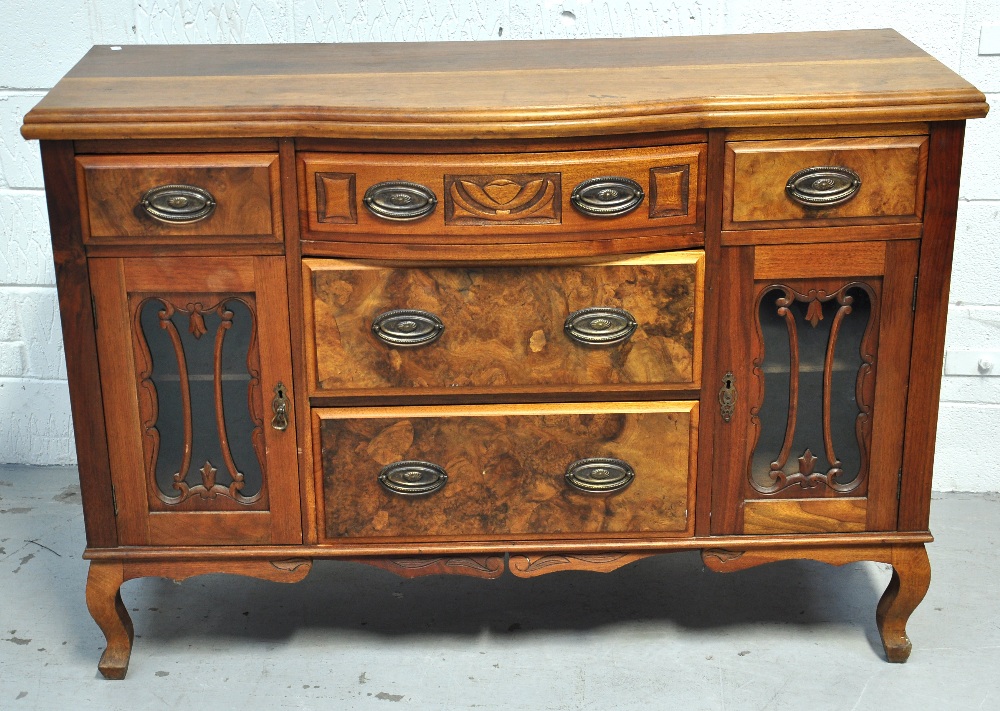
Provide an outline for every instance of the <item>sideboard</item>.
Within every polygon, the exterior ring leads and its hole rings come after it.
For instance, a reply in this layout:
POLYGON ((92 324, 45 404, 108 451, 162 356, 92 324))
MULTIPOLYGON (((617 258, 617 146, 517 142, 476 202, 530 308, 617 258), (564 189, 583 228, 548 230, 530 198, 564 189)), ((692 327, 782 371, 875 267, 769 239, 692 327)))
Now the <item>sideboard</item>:
POLYGON ((118 589, 126 579, 224 572, 290 582, 303 579, 316 559, 358 560, 409 577, 430 574, 530 577, 565 570, 610 571, 652 554, 697 549, 710 569, 724 573, 783 559, 890 563, 894 572, 875 614, 888 661, 903 662, 911 651, 904 625, 929 586, 928 523, 934 444, 965 120, 987 115, 983 94, 892 30, 608 40, 339 45, 94 47, 23 120, 22 135, 41 144, 86 526, 89 610, 108 640, 99 668, 108 679, 126 675, 134 629, 118 589))

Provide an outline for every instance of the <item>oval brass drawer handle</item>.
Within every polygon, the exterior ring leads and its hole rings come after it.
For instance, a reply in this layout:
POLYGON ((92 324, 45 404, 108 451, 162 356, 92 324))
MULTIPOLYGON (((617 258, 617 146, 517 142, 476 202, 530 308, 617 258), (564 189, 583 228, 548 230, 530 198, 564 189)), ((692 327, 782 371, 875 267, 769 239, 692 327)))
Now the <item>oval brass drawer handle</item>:
POLYGON ((433 213, 438 200, 432 190, 419 184, 405 181, 385 181, 371 186, 364 195, 363 202, 368 210, 374 215, 383 219, 402 221, 419 219, 433 213))
POLYGON ((565 320, 564 331, 571 340, 584 345, 614 345, 625 341, 630 338, 637 328, 637 321, 627 310, 613 307, 590 307, 573 312, 565 320))
POLYGON ((155 187, 145 192, 140 199, 139 207, 146 215, 160 222, 171 224, 193 223, 208 218, 216 209, 216 202, 213 196, 206 190, 197 186, 173 184, 155 187))
POLYGON ((786 193, 792 201, 806 207, 833 207, 847 202, 857 194, 861 186, 861 178, 850 168, 839 166, 817 166, 800 170, 791 176, 786 185, 786 193))
POLYGON ((381 313, 374 320, 372 324, 372 331, 377 338, 387 344, 399 347, 414 347, 432 343, 440 337, 445 327, 441 319, 432 313, 426 311, 414 309, 398 309, 381 313))
POLYGON ((578 211, 590 216, 603 217, 618 217, 629 213, 637 208, 644 200, 644 193, 639 183, 628 178, 608 176, 589 179, 578 184, 571 194, 570 202, 578 211))
POLYGON ((378 480, 382 487, 392 493, 407 496, 419 496, 433 493, 443 488, 447 482, 448 476, 443 468, 433 463, 417 460, 406 460, 393 463, 383 467, 378 476, 378 480))
POLYGON ((634 480, 635 473, 631 466, 623 460, 612 458, 586 458, 573 462, 568 466, 565 476, 567 484, 580 491, 588 493, 611 493, 623 490, 634 480))

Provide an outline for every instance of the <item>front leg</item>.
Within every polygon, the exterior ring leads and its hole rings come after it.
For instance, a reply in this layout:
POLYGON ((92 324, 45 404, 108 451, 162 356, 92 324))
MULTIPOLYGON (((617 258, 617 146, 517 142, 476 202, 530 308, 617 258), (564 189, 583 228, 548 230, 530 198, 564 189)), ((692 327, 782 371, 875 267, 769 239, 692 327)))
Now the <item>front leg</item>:
POLYGON ((910 615, 922 600, 929 586, 930 568, 924 544, 893 544, 880 546, 846 546, 728 549, 715 548, 702 550, 702 558, 708 568, 717 572, 733 572, 780 560, 797 559, 810 559, 838 565, 860 561, 874 561, 892 564, 894 573, 877 607, 875 618, 888 662, 906 662, 911 650, 911 644, 905 632, 905 625, 910 615))
POLYGON ((894 546, 892 557, 893 574, 889 584, 877 607, 876 621, 888 662, 905 662, 909 657, 912 645, 904 629, 908 618, 925 596, 930 582, 930 567, 924 544, 909 546, 894 546))
POLYGON ((133 625, 120 593, 120 588, 124 581, 124 571, 122 562, 92 561, 90 565, 86 593, 86 601, 89 612, 104 634, 107 642, 107 646, 98 665, 99 670, 106 679, 122 680, 127 672, 134 635, 133 625))

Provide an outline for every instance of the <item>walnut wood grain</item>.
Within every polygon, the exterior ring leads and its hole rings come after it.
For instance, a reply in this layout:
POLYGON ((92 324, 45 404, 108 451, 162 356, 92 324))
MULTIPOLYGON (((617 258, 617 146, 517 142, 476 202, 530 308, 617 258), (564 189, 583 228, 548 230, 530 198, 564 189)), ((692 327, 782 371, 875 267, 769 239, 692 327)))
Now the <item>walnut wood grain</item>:
MULTIPOLYGON (((290 429, 281 433, 266 425, 257 430, 264 440, 253 444, 264 454, 262 496, 246 502, 222 495, 206 501, 194 496, 179 505, 166 503, 153 480, 149 460, 157 450, 143 434, 155 420, 155 402, 142 386, 149 359, 134 331, 134 313, 146 296, 159 295, 168 302, 218 304, 231 297, 253 304, 260 327, 248 367, 259 368, 260 387, 249 389, 244 405, 252 413, 270 412, 260 400, 281 380, 293 401, 284 259, 277 257, 192 258, 180 257, 155 260, 117 259, 92 259, 90 265, 95 287, 95 305, 104 318, 97 334, 101 363, 101 384, 108 407, 106 423, 111 453, 111 467, 119 510, 119 540, 128 546, 166 543, 198 545, 232 543, 295 543, 302 541, 294 412, 290 429)), ((211 436, 220 437, 214 410, 193 414, 194 427, 208 427, 211 436)), ((188 472, 193 488, 204 474, 188 472)), ((191 462, 193 469, 201 468, 203 462, 191 462)))
POLYGON ((195 576, 210 574, 230 574, 257 578, 273 582, 294 583, 302 580, 311 572, 313 560, 303 557, 239 560, 141 561, 128 561, 123 564, 124 580, 152 577, 167 578, 179 582, 195 576))
POLYGON ((755 249, 754 278, 761 281, 789 279, 806 276, 845 277, 880 276, 886 272, 886 242, 863 242, 844 244, 811 244, 801 245, 759 246, 755 249))
POLYGON ((713 397, 706 406, 705 418, 712 417, 715 434, 713 443, 714 457, 711 515, 711 534, 716 535, 742 532, 742 519, 748 431, 751 419, 749 389, 752 382, 752 360, 749 337, 754 305, 754 247, 745 247, 728 247, 721 249, 717 283, 719 306, 717 358, 713 397), (717 397, 723 384, 722 375, 727 372, 733 372, 737 392, 733 414, 728 423, 722 419, 717 397))
POLYGON ((90 547, 116 546, 119 540, 113 500, 113 487, 103 399, 98 368, 96 328, 92 298, 92 288, 82 241, 82 229, 72 143, 44 141, 41 146, 41 157, 45 177, 47 209, 51 234, 73 426, 87 543, 90 547))
POLYGON ((587 405, 477 406, 366 409, 354 408, 314 410, 315 426, 321 446, 325 537, 336 540, 360 537, 436 537, 559 534, 567 536, 638 532, 689 535, 696 455, 697 407, 696 402, 587 405), (610 494, 585 494, 568 487, 563 477, 570 462, 590 457, 611 457, 624 460, 635 470, 635 480, 621 492, 610 494), (448 482, 439 492, 421 497, 401 496, 384 491, 376 480, 382 467, 405 459, 436 463, 448 472, 448 482))
POLYGON ((302 255, 313 257, 338 257, 368 260, 378 259, 396 262, 400 260, 453 262, 472 261, 486 263, 530 261, 538 260, 622 255, 639 253, 698 248, 705 243, 701 232, 683 234, 654 234, 642 237, 573 240, 550 242, 513 242, 514 236, 495 244, 418 244, 303 240, 302 255))
POLYGON ((871 437, 874 445, 870 457, 870 471, 886 473, 871 477, 868 486, 867 530, 895 531, 900 497, 900 484, 898 473, 902 470, 905 420, 901 415, 907 408, 907 399, 911 394, 909 383, 911 370, 910 355, 912 332, 914 286, 920 245, 916 240, 890 242, 886 246, 886 270, 881 289, 883 324, 879 338, 879 360, 883 365, 875 384, 874 402, 875 406, 871 437))
POLYGON ((367 139, 302 137, 294 139, 295 145, 300 152, 371 153, 400 154, 516 154, 586 150, 616 149, 625 146, 636 148, 701 143, 706 142, 706 130, 687 130, 683 131, 657 131, 641 134, 604 134, 565 136, 543 136, 531 138, 498 135, 473 141, 458 139, 389 139, 374 141, 367 139))
POLYGON ((272 138, 225 138, 190 140, 180 140, 174 139, 160 140, 138 139, 132 138, 126 139, 119 138, 103 140, 79 140, 74 142, 76 154, 129 154, 182 153, 221 153, 274 152, 278 151, 278 142, 272 138))
POLYGON ((862 546, 846 545, 828 548, 794 547, 783 549, 761 549, 713 548, 703 550, 702 559, 706 566, 715 572, 734 572, 777 561, 811 559, 837 566, 860 561, 873 561, 891 564, 894 568, 892 578, 877 607, 876 622, 888 662, 905 662, 910 655, 911 643, 905 631, 906 622, 926 593, 930 580, 930 568, 924 544, 899 544, 885 546, 862 546))
POLYGON ((808 229, 771 229, 727 230, 722 233, 722 243, 727 246, 746 245, 792 245, 812 243, 854 243, 884 240, 904 240, 919 239, 922 233, 922 225, 918 223, 905 224, 875 225, 852 225, 849 230, 841 227, 815 227, 810 225, 808 229))
POLYGON ((904 136, 900 137, 733 142, 728 144, 725 175, 724 229, 794 227, 919 222, 922 216, 927 152, 927 136, 904 136), (861 177, 861 187, 851 199, 837 206, 821 208, 804 207, 786 196, 786 185, 790 177, 798 171, 815 166, 846 166, 861 177))
POLYGON ((732 128, 725 131, 726 141, 776 140, 797 139, 830 138, 878 137, 912 135, 929 135, 929 124, 922 122, 908 122, 906 123, 893 123, 854 125, 819 126, 813 125, 752 127, 732 128))
POLYGON ((909 617, 923 599, 929 586, 931 571, 925 547, 921 545, 912 547, 894 546, 892 556, 893 574, 889 584, 878 604, 876 612, 876 619, 887 660, 891 662, 899 663, 907 661, 911 652, 912 645, 905 628, 909 617))
MULTIPOLYGON (((282 184, 282 205, 285 228, 285 276, 289 304, 304 304, 301 262, 301 246, 298 222, 298 201, 295 162, 295 142, 290 139, 280 139, 279 154, 282 184)), ((316 543, 318 526, 316 520, 316 487, 312 475, 312 428, 305 424, 310 422, 308 397, 296 397, 292 400, 296 420, 303 424, 296 428, 299 481, 299 493, 301 517, 301 532, 303 544, 316 543)), ((305 347, 305 326, 303 309, 289 307, 287 311, 291 347, 292 383, 293 393, 308 393, 308 386, 305 347)))
POLYGON ((701 252, 681 252, 597 263, 528 267, 387 268, 356 262, 305 260, 307 347, 313 394, 335 394, 343 389, 362 390, 441 387, 446 388, 653 383, 679 388, 699 387, 702 326, 703 256, 701 252), (588 307, 626 308, 640 325, 624 344, 588 347, 573 341, 563 331, 569 314, 588 307), (380 341, 370 332, 373 319, 393 309, 420 309, 436 315, 446 326, 441 338, 433 343, 415 348, 395 348, 380 341))
POLYGON ((125 580, 123 566, 120 561, 91 561, 89 571, 86 592, 86 601, 89 612, 105 636, 107 645, 98 664, 98 669, 105 678, 113 680, 123 680, 127 672, 134 636, 133 624, 121 597, 120 588, 125 580))
POLYGON ((616 150, 510 154, 451 155, 402 155, 359 153, 302 153, 298 155, 303 235, 308 239, 433 244, 579 240, 581 235, 610 232, 622 236, 642 230, 663 233, 689 232, 700 228, 704 204, 704 144, 622 149, 616 150), (611 175, 636 180, 647 194, 655 191, 663 209, 653 216, 646 204, 622 217, 606 218, 583 215, 570 205, 569 198, 575 186, 588 179, 611 175), (438 206, 427 216, 416 220, 396 221, 379 218, 358 202, 368 189, 382 182, 403 180, 425 186, 437 196, 438 206), (661 181, 657 189, 652 170, 676 170, 683 180, 661 181))
POLYGON ((349 562, 355 562, 377 567, 404 578, 415 578, 430 575, 457 575, 487 579, 499 578, 505 570, 504 556, 468 556, 464 557, 454 556, 449 557, 415 556, 407 558, 379 557, 360 557, 343 559, 349 562))
POLYGON ((516 577, 529 578, 551 573, 571 570, 599 572, 611 572, 636 561, 653 555, 646 553, 582 553, 571 555, 565 555, 540 553, 512 555, 509 559, 509 569, 516 577))
MULTIPOLYGON (((711 569, 734 570, 780 559, 889 562, 895 571, 876 613, 888 660, 903 660, 910 653, 904 625, 927 589, 926 527, 964 119, 986 114, 983 95, 891 30, 783 35, 531 42, 96 48, 25 118, 24 136, 60 140, 42 146, 88 537, 88 606, 109 640, 101 671, 124 676, 133 632, 118 590, 124 579, 226 572, 292 582, 306 575, 314 558, 358 560, 408 576, 436 573, 497 577, 507 555, 514 575, 531 576, 558 570, 609 570, 657 552, 700 549, 711 569), (772 284, 790 284, 812 304, 798 337, 819 321, 847 326, 847 303, 823 312, 809 288, 830 293, 851 281, 865 282, 875 294, 867 376, 854 385, 869 476, 853 491, 753 491, 746 477, 760 384, 753 378, 755 295, 772 284), (202 488, 231 503, 184 502, 173 509, 151 494, 147 473, 154 414, 150 364, 134 338, 134 306, 154 297, 199 314, 232 297, 254 305, 260 328, 260 397, 246 393, 267 487, 250 509, 222 495, 234 462, 189 463, 188 491, 202 488), (230 198, 205 222, 158 227, 135 213, 139 181, 196 182, 207 174, 230 198), (440 308, 449 315, 444 336, 426 349, 374 351, 368 307, 440 308), (594 305, 629 308, 640 329, 615 351, 557 349, 568 312, 594 305), (861 193, 834 209, 804 209, 788 201, 783 188, 793 171, 819 163, 854 167, 862 176, 861 193), (424 182, 441 202, 430 216, 405 224, 374 218, 362 201, 366 189, 387 179, 424 182), (597 176, 634 179, 646 193, 639 208, 611 220, 584 216, 567 199, 577 183, 597 176), (585 494, 565 486, 566 464, 595 454, 621 459, 636 470, 636 480, 615 494, 585 494), (445 488, 421 499, 392 495, 377 482, 382 467, 403 457, 432 460, 449 471, 445 488), (269 391, 280 378, 291 399, 289 430, 270 428, 269 391), (719 390, 726 374, 736 393, 731 416, 723 418, 719 390), (703 249, 692 262, 656 253, 703 249)), ((795 405, 820 417, 821 430, 801 455, 795 440, 772 447, 807 479, 815 473, 812 452, 824 451, 832 473, 847 437, 832 428, 838 378, 827 358, 822 394, 795 405)), ((238 430, 218 415, 219 391, 201 419, 192 411, 188 440, 211 430, 225 451, 238 430)))
POLYGON ((311 569, 312 560, 300 558, 286 559, 229 561, 224 560, 202 561, 145 561, 124 563, 120 560, 112 561, 94 561, 90 562, 86 593, 86 601, 89 612, 105 636, 107 645, 98 664, 98 669, 104 677, 110 680, 124 680, 128 668, 134 637, 134 627, 120 593, 120 587, 127 580, 145 577, 166 577, 179 581, 197 575, 222 573, 237 574, 278 582, 297 582, 303 579, 311 569))
POLYGON ((84 223, 84 243, 107 242, 147 244, 164 243, 171 244, 225 242, 280 242, 282 238, 278 160, 273 154, 155 155, 84 155, 76 158, 83 212, 87 217, 84 223), (165 224, 151 218, 138 209, 140 198, 151 188, 176 184, 192 185, 208 191, 218 204, 210 216, 197 222, 165 224))
POLYGON ((743 532, 747 534, 767 534, 829 532, 857 532, 866 530, 867 498, 842 498, 838 499, 791 499, 767 501, 763 500, 746 501, 744 505, 744 517, 743 532))
POLYGON ((392 541, 373 539, 369 541, 354 539, 314 545, 239 545, 214 547, 196 546, 149 546, 112 549, 98 548, 85 550, 83 558, 87 560, 142 562, 222 561, 297 558, 332 560, 354 557, 475 556, 523 553, 537 554, 542 539, 546 552, 574 554, 578 553, 671 552, 709 548, 725 548, 743 550, 770 548, 782 549, 807 547, 876 546, 927 544, 934 540, 929 531, 919 532, 875 532, 781 535, 732 535, 699 537, 663 537, 648 535, 610 536, 581 541, 539 535, 537 540, 451 541, 430 541, 402 538, 392 541))
POLYGON ((181 47, 125 46, 117 51, 97 46, 26 116, 22 134, 27 138, 63 138, 279 136, 467 139, 621 133, 712 127, 787 125, 792 112, 797 124, 844 124, 961 119, 985 116, 987 108, 980 92, 891 29, 842 32, 592 40, 352 44, 181 47))
POLYGON ((905 426, 905 446, 902 468, 898 525, 901 530, 927 529, 929 518, 931 490, 948 306, 946 295, 949 291, 965 130, 964 122, 932 124, 929 156, 927 206, 919 259, 919 280, 914 303, 912 348, 910 358, 910 377, 905 426))
MULTIPOLYGON (((697 535, 710 535, 712 528, 713 487, 715 478, 715 442, 718 427, 722 422, 721 416, 715 414, 720 384, 728 368, 718 356, 721 341, 730 340, 722 338, 723 328, 705 328, 703 349, 710 356, 704 359, 700 402, 712 403, 711 410, 700 420, 698 471, 713 474, 698 478, 695 524, 697 535)), ((706 273, 722 275, 721 266, 722 243, 721 232, 723 184, 719 179, 708 180, 706 201, 705 246, 706 273)), ((721 175, 724 168, 725 152, 725 132, 719 128, 709 132, 706 154, 707 174, 715 176, 721 175)), ((717 278, 706 282, 703 314, 705 324, 720 324, 721 300, 726 293, 725 287, 717 278)))

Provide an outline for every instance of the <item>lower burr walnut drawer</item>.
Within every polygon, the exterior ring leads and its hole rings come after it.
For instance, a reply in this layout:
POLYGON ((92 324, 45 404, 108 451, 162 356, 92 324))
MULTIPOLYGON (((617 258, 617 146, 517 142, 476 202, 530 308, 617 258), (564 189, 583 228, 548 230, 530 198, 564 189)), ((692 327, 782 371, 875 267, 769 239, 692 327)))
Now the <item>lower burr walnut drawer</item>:
POLYGON ((328 539, 397 537, 447 539, 477 537, 485 539, 527 535, 569 538, 599 534, 691 535, 698 409, 695 401, 642 403, 461 406, 368 409, 352 408, 314 410, 315 436, 319 444, 323 532, 328 539))
POLYGON ((278 157, 275 153, 232 154, 84 155, 75 159, 84 212, 84 240, 89 243, 194 244, 210 242, 282 242, 278 157))
POLYGON ((691 389, 699 387, 704 252, 686 251, 604 261, 548 266, 464 267, 394 267, 338 260, 307 260, 305 268, 308 361, 312 394, 338 396, 351 391, 362 394, 379 390, 459 391, 548 387, 652 384, 668 389, 691 389))
POLYGON ((867 224, 915 223, 921 222, 927 158, 927 135, 889 137, 728 142, 726 146, 724 229, 749 229, 867 224))

